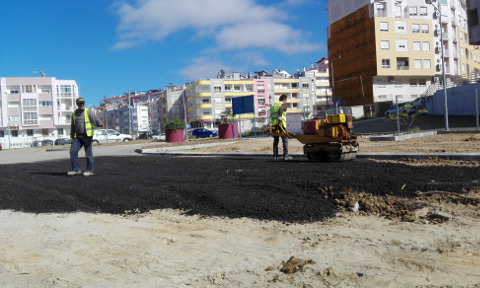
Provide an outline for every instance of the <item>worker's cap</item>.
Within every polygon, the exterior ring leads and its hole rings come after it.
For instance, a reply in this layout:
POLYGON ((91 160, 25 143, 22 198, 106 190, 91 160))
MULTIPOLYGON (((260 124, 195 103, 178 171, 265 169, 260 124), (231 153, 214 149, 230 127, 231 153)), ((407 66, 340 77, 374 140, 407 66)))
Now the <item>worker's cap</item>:
POLYGON ((77 98, 76 100, 76 104, 79 105, 80 104, 84 104, 85 102, 86 101, 82 98, 77 98))

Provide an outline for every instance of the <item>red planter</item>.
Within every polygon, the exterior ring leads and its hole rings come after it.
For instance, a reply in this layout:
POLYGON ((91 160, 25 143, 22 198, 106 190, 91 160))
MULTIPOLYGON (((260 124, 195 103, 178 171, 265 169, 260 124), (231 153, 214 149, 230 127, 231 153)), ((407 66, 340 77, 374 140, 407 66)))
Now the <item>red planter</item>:
POLYGON ((184 130, 182 129, 180 130, 166 130, 166 142, 184 142, 184 130))
POLYGON ((238 138, 238 124, 220 124, 218 127, 219 134, 219 138, 222 139, 227 139, 238 138))

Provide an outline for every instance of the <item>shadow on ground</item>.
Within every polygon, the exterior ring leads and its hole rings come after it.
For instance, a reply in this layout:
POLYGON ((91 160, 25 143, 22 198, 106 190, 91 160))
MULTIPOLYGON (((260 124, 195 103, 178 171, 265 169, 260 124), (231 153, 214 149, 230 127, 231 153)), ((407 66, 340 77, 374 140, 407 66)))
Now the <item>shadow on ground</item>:
POLYGON ((40 163, 0 165, 0 208, 35 213, 70 212, 78 211, 120 214, 128 210, 137 210, 144 212, 155 209, 171 208, 184 210, 188 214, 237 218, 246 217, 263 220, 275 220, 289 222, 305 222, 322 220, 332 216, 337 212, 336 201, 342 192, 349 191, 367 192, 376 195, 391 195, 408 198, 415 197, 416 191, 448 191, 461 193, 470 186, 480 173, 479 167, 414 167, 401 164, 380 163, 364 160, 340 163, 311 163, 301 160, 289 162, 275 162, 265 159, 253 158, 195 157, 151 156, 125 157, 95 157, 96 174, 92 177, 75 176, 67 177, 66 172, 69 168, 69 160, 60 160, 40 163))

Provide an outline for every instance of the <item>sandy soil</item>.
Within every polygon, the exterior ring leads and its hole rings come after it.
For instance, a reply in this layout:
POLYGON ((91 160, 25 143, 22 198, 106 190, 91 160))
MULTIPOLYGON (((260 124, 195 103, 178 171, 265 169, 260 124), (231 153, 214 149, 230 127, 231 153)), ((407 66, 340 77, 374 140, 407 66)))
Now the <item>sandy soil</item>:
MULTIPOLYGON (((330 287, 480 287, 480 165, 478 161, 463 162, 437 159, 384 161, 358 159, 352 162, 339 163, 277 162, 254 159, 196 157, 132 156, 128 157, 96 157, 97 174, 91 178, 79 177, 67 178, 64 173, 68 167, 68 159, 29 164, 0 165, 0 235, 0 287, 330 287)), ((397 142, 371 142, 366 138, 359 138, 361 152, 480 152, 480 134, 443 134, 397 142)), ((196 150, 210 152, 271 152, 271 138, 236 141, 232 144, 196 150)), ((160 147, 204 143, 211 143, 210 139, 179 144, 161 144, 160 147)), ((301 152, 302 145, 291 139, 291 152, 301 152)))

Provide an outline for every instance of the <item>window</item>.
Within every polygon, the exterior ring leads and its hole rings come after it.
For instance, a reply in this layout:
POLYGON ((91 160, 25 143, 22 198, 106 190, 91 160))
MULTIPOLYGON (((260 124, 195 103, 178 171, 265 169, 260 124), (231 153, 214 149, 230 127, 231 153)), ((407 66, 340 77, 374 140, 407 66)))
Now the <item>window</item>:
POLYGON ((210 103, 210 99, 202 99, 202 104, 209 104, 210 103))
POLYGON ((419 7, 419 12, 420 16, 426 16, 427 14, 427 7, 423 6, 419 7))
POLYGON ((378 98, 381 99, 387 99, 387 95, 379 95, 378 98))
POLYGON ((221 87, 219 86, 214 86, 214 92, 219 93, 221 92, 221 87))
POLYGON ((46 107, 53 106, 53 102, 51 101, 40 101, 39 104, 39 106, 44 107, 46 107))
POLYGON ((397 60, 397 70, 409 70, 409 63, 408 58, 404 57, 398 57, 397 60))
POLYGON ((419 86, 421 87, 425 87, 426 85, 426 80, 424 79, 419 79, 419 86))
POLYGON ((421 69, 422 67, 422 63, 421 59, 414 59, 414 68, 417 69, 421 69))
POLYGON ((18 137, 18 130, 10 130, 10 133, 12 137, 18 137))
POLYGON ((34 85, 24 85, 22 86, 23 90, 23 93, 35 93, 36 91, 35 87, 36 88, 34 85))
POLYGON ((408 52, 408 40, 406 39, 397 39, 396 42, 396 51, 403 52, 408 52))
POLYGON ((412 16, 416 16, 418 14, 417 9, 417 7, 415 6, 409 6, 409 15, 412 16))
POLYGON ((420 25, 418 24, 412 24, 412 33, 420 33, 420 25))
POLYGON ((263 85, 257 85, 257 92, 265 92, 265 86, 263 85))
POLYGON ((405 21, 395 21, 395 33, 396 33, 406 34, 407 32, 407 28, 406 30, 407 25, 405 21))
POLYGON ((37 110, 37 106, 36 99, 23 99, 23 106, 22 104, 23 111, 35 111, 37 110))
POLYGON ((414 41, 413 44, 413 50, 416 51, 420 51, 421 49, 421 45, 420 41, 414 41))
POLYGON ((9 94, 19 94, 20 86, 7 86, 6 89, 6 93, 9 94))
POLYGON ((424 41, 423 43, 422 41, 423 51, 430 51, 430 42, 426 41, 424 41))
POLYGON ((390 68, 390 59, 382 59, 382 68, 390 68))
POLYGON ((309 83, 302 83, 302 88, 309 88, 309 83))
POLYGON ((431 60, 429 59, 424 59, 423 62, 423 68, 428 69, 432 68, 431 67, 431 60))
POLYGON ((24 122, 23 120, 24 125, 34 125, 38 124, 37 112, 25 112, 23 114, 24 122))
POLYGON ((27 136, 33 136, 34 135, 33 130, 34 129, 27 129, 27 136))
POLYGON ((389 41, 387 40, 381 40, 381 49, 384 50, 388 50, 390 49, 389 45, 389 41))
POLYGON ((410 79, 410 86, 412 87, 416 87, 417 85, 417 79, 410 79))
POLYGON ((422 33, 429 33, 429 25, 427 24, 421 24, 421 29, 422 33))
POLYGON ((380 22, 380 31, 389 31, 389 27, 388 22, 380 22))
POLYGON ((225 85, 224 87, 225 91, 232 91, 232 85, 225 85))
POLYGON ((234 85, 234 91, 236 92, 240 92, 241 90, 241 86, 239 85, 234 85))

